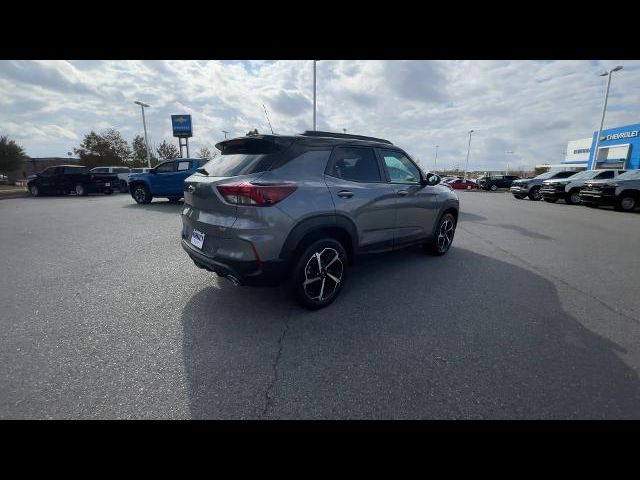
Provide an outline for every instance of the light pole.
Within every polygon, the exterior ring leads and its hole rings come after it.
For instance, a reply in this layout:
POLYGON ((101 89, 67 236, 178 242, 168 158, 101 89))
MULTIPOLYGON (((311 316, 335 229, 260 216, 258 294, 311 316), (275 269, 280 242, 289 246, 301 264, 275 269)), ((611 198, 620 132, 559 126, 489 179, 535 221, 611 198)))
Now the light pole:
POLYGON ((437 158, 439 145, 435 145, 436 151, 435 149, 434 167, 434 173, 436 173, 437 169, 437 158))
POLYGON ((221 131, 223 132, 225 136, 225 141, 227 138, 227 134, 230 132, 223 130, 221 131))
MULTIPOLYGON (((507 166, 506 175, 510 174, 509 173, 509 162, 507 159, 507 166)), ((514 152, 512 151, 508 151, 504 152, 508 155, 510 154, 514 154, 514 152)))
POLYGON ((317 61, 315 59, 313 62, 313 129, 315 132, 316 128, 316 65, 317 61))
POLYGON ((343 128, 343 133, 346 134, 347 130, 346 128, 343 128))
POLYGON ((623 69, 623 66, 617 66, 607 72, 603 72, 598 76, 609 76, 607 86, 601 120, 600 127, 597 134, 592 164, 591 165, 592 170, 597 167, 598 153, 598 149, 606 111, 608 99, 609 92, 611 81, 612 73, 623 69))
POLYGON ((465 170, 464 178, 466 181, 467 177, 468 166, 469 154, 470 150, 471 136, 474 131, 475 130, 471 130, 467 133, 469 134, 468 150, 467 154, 465 170))
POLYGON ((141 106, 143 123, 144 133, 145 138, 146 152, 148 167, 151 168, 150 154, 147 133, 145 116, 144 111, 145 106, 146 107, 150 107, 150 105, 144 103, 139 101, 135 101, 134 103, 141 106))

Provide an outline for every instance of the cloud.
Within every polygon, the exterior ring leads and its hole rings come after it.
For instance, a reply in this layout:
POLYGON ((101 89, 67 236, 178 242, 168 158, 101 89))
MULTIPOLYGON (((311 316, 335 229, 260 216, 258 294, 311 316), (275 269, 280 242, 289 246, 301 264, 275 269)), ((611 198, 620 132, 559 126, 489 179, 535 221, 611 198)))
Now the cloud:
MULTIPOLYGON (((472 169, 504 168, 507 162, 530 167, 538 163, 560 161, 568 140, 590 136, 599 124, 606 79, 596 76, 599 71, 620 64, 625 68, 613 76, 605 127, 640 122, 636 107, 640 101, 640 62, 627 60, 587 61, 325 61, 317 62, 317 129, 339 131, 387 138, 430 165, 438 143, 438 165, 465 165, 469 129, 474 129, 469 164, 472 169)), ((261 104, 266 105, 276 133, 295 134, 312 127, 313 61, 0 61, 0 134, 10 134, 33 156, 66 156, 88 131, 115 127, 129 140, 142 132, 141 111, 133 102, 138 99, 152 105, 145 111, 151 143, 171 140, 170 114, 189 113, 193 118, 195 136, 189 141, 193 152, 203 145, 211 146, 224 138, 223 129, 237 137, 256 127, 261 133, 270 131, 261 104)))

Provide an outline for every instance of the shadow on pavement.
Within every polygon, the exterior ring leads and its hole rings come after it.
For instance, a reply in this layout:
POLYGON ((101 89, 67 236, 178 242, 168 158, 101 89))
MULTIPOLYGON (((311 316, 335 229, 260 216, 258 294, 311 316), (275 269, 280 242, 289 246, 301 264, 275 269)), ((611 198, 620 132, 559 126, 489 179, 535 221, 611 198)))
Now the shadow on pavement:
POLYGON ((620 347, 584 328, 577 319, 563 310, 554 285, 543 277, 511 264, 455 247, 445 257, 429 257, 414 249, 364 258, 350 270, 350 278, 337 302, 325 309, 311 313, 295 305, 284 288, 268 289, 235 288, 220 280, 194 294, 183 310, 183 355, 192 418, 359 418, 514 418, 551 419, 574 418, 640 418, 640 384, 637 374, 619 358, 620 347))
POLYGON ((132 198, 130 203, 126 204, 121 207, 131 209, 146 210, 169 213, 176 214, 181 212, 184 206, 184 204, 182 200, 176 203, 171 202, 163 199, 155 200, 148 204, 137 204, 132 198))
POLYGON ((486 217, 479 215, 462 212, 460 212, 460 221, 463 222, 475 223, 512 230, 517 232, 524 236, 536 239, 547 240, 552 240, 553 238, 543 234, 519 226, 507 224, 496 224, 488 223, 488 219, 486 217))

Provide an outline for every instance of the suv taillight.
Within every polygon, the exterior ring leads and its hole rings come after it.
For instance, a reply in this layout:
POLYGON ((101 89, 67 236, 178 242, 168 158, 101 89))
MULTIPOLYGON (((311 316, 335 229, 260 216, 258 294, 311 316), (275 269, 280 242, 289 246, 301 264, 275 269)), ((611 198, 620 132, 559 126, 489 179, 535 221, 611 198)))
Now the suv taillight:
POLYGON ((286 198, 296 190, 297 186, 292 183, 264 184, 253 184, 246 181, 241 183, 220 185, 216 187, 226 201, 233 204, 259 206, 270 206, 275 204, 286 198))

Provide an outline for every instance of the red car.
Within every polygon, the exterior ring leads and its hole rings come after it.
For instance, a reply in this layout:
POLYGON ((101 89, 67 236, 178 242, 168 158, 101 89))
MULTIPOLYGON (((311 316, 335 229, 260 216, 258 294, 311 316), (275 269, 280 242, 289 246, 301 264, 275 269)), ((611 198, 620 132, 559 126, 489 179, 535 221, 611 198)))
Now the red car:
POLYGON ((450 186, 454 189, 461 189, 465 190, 478 189, 479 187, 477 183, 473 181, 469 180, 460 179, 456 179, 449 182, 448 182, 450 186))

